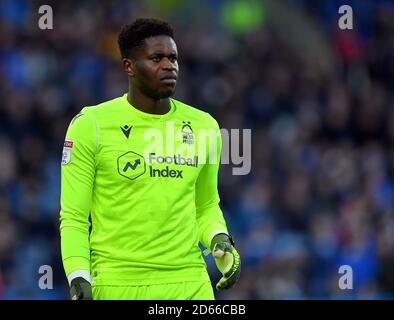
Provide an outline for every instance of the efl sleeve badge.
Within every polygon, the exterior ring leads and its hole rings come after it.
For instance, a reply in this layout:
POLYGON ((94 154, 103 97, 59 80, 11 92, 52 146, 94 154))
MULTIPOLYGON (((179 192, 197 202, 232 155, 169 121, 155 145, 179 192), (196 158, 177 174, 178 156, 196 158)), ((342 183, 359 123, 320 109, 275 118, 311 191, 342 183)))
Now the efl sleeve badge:
POLYGON ((70 163, 71 159, 72 150, 73 146, 73 141, 69 140, 65 140, 63 150, 62 156, 62 160, 61 164, 64 165, 70 163))

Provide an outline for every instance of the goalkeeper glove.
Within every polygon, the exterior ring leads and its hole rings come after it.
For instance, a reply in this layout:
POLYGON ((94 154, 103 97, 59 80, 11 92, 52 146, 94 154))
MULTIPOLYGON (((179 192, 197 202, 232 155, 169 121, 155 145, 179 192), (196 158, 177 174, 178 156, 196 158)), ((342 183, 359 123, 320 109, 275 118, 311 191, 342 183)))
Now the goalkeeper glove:
POLYGON ((232 238, 226 234, 222 233, 214 236, 211 242, 211 251, 214 258, 217 266, 219 270, 223 276, 216 285, 216 289, 219 291, 231 288, 238 280, 240 275, 241 269, 241 264, 240 257, 237 251, 234 247, 234 243, 232 238))
POLYGON ((92 300, 91 288, 91 284, 85 279, 81 277, 77 277, 71 281, 70 290, 71 300, 92 300))

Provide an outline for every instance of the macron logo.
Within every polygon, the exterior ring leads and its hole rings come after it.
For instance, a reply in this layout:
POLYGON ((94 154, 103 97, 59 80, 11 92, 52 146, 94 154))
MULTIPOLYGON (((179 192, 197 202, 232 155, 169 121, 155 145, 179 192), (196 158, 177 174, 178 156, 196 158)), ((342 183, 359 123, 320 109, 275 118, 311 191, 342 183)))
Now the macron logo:
POLYGON ((125 126, 121 127, 120 128, 127 139, 129 138, 130 133, 132 126, 129 127, 128 125, 123 125, 125 126))

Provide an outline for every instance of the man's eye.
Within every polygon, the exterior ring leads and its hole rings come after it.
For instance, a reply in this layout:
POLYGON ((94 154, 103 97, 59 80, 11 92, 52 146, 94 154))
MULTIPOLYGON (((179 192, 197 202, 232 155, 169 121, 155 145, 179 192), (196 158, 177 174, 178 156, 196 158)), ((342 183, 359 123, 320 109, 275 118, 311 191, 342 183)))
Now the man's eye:
POLYGON ((158 57, 153 57, 152 60, 154 62, 160 62, 160 58, 158 57))
POLYGON ((177 57, 173 56, 174 57, 170 57, 170 61, 173 63, 177 61, 177 57))

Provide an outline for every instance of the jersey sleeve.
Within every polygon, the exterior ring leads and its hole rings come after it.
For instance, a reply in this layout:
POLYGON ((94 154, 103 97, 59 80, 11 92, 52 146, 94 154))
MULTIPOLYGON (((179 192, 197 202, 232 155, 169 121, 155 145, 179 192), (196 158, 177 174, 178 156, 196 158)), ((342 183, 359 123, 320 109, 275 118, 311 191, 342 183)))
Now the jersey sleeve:
POLYGON ((90 223, 89 219, 95 172, 95 157, 97 146, 97 135, 96 125, 93 116, 84 108, 71 122, 68 128, 64 145, 61 169, 61 196, 60 225, 61 247, 63 265, 67 278, 71 272, 78 270, 85 270, 90 272, 90 257, 89 234, 90 223))
POLYGON ((219 205, 220 200, 218 192, 218 174, 220 163, 220 157, 222 145, 222 141, 218 123, 214 120, 214 139, 206 140, 212 143, 207 143, 207 158, 203 167, 197 179, 195 192, 196 214, 197 221, 199 232, 199 239, 205 248, 209 249, 211 240, 216 234, 224 232, 224 233, 228 234, 228 232, 222 212, 219 205))

